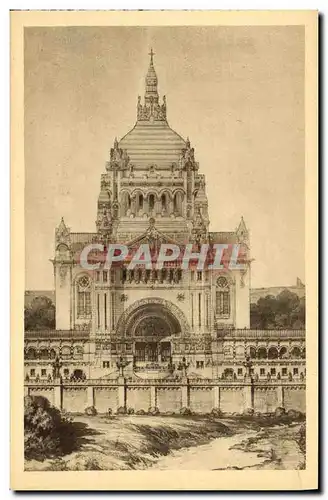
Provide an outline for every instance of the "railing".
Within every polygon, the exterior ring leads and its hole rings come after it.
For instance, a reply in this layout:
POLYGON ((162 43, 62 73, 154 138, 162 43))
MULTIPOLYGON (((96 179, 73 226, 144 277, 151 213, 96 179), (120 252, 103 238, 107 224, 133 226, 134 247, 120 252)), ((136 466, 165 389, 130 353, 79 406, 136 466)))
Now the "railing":
POLYGON ((296 330, 290 329, 271 329, 267 330, 263 329, 224 329, 220 330, 220 328, 217 332, 218 337, 249 338, 262 338, 260 339, 288 337, 293 338, 305 338, 306 331, 300 329, 296 330))
POLYGON ((76 330, 41 330, 25 331, 24 335, 26 339, 55 338, 53 339, 62 338, 86 339, 90 337, 90 330, 80 330, 74 329, 76 330))
POLYGON ((91 386, 118 386, 123 384, 127 386, 174 386, 178 387, 187 384, 192 387, 202 386, 206 386, 210 387, 215 386, 223 387, 227 386, 234 387, 240 387, 252 385, 255 387, 276 386, 305 386, 306 382, 305 376, 302 380, 301 378, 290 380, 286 380, 278 379, 250 381, 244 380, 227 380, 219 379, 197 378, 183 378, 176 379, 172 378, 148 379, 126 378, 124 380, 120 379, 95 379, 77 380, 73 381, 68 379, 63 379, 60 383, 59 381, 39 380, 40 381, 33 380, 25 381, 25 386, 32 387, 49 386, 58 385, 59 383, 64 386, 78 386, 82 387, 91 386))

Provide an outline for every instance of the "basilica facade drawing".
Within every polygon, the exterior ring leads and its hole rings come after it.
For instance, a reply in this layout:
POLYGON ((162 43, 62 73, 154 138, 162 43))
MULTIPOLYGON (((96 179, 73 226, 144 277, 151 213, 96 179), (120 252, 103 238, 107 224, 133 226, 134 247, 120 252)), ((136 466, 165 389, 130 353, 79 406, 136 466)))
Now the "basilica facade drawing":
MULTIPOLYGON (((51 384, 60 376, 63 383, 85 384, 89 381, 112 384, 122 377, 133 384, 152 383, 164 384, 187 378, 210 388, 214 384, 257 384, 262 387, 286 385, 285 398, 291 397, 291 407, 304 407, 305 402, 299 403, 301 394, 305 397, 305 330, 250 330, 251 241, 248 228, 241 215, 236 215, 236 227, 228 232, 211 232, 205 178, 190 139, 184 139, 169 126, 167 98, 159 98, 157 77, 151 50, 149 67, 146 75, 144 98, 137 97, 136 124, 121 140, 115 139, 101 177, 94 233, 74 233, 63 219, 55 230, 53 263, 55 282, 56 330, 25 332, 25 367, 26 385, 51 384), (141 265, 132 270, 123 265, 114 266, 109 269, 102 265, 92 271, 84 269, 79 259, 83 248, 94 243, 108 244, 119 243, 133 249, 145 243, 155 250, 164 243, 182 246, 187 244, 240 245, 243 265, 239 268, 201 269, 194 265, 182 270, 177 263, 169 262, 161 269, 147 269, 141 265)), ((275 406, 279 401, 278 390, 275 394, 275 406)), ((255 404, 248 401, 246 407, 255 404)))

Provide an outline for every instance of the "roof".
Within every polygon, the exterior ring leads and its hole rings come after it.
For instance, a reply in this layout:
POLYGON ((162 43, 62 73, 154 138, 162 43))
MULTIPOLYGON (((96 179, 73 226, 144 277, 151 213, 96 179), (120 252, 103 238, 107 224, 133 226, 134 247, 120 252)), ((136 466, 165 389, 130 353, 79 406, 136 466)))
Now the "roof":
POLYGON ((173 163, 178 163, 181 151, 186 145, 184 139, 169 127, 167 121, 145 121, 136 123, 135 127, 122 138, 119 143, 119 147, 127 150, 131 163, 137 167, 146 168, 151 165, 156 165, 157 168, 162 168, 169 169, 173 163))

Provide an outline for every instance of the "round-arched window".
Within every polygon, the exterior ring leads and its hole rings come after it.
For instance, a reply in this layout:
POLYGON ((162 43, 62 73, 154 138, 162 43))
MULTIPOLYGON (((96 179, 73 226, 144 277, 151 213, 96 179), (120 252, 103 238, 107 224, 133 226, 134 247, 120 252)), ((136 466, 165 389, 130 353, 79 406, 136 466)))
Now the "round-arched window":
POLYGON ((275 347, 270 347, 268 351, 268 358, 271 359, 277 359, 278 357, 278 349, 275 347))
POLYGON ((229 283, 226 277, 222 276, 219 276, 216 283, 217 284, 216 297, 216 314, 218 317, 222 317, 226 318, 230 316, 230 303, 231 299, 230 294, 229 283))
POLYGON ((250 347, 249 350, 249 354, 251 359, 257 358, 256 357, 256 351, 255 347, 250 347))
POLYGON ((296 346, 292 348, 291 353, 291 357, 294 358, 300 358, 301 356, 301 351, 299 347, 296 346))
POLYGON ((267 351, 265 347, 260 347, 257 352, 257 355, 258 359, 266 359, 267 357, 267 351))

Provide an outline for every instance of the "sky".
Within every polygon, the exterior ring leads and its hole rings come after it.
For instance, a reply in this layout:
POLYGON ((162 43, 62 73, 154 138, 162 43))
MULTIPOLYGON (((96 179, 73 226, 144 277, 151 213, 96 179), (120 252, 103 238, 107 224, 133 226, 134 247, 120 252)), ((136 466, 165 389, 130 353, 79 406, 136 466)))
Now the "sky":
POLYGON ((242 215, 250 232, 252 264, 252 287, 282 286, 296 284, 296 278, 305 279, 304 239, 305 233, 304 76, 304 28, 300 26, 189 27, 69 27, 25 28, 24 55, 25 91, 25 213, 26 289, 46 290, 54 288, 53 277, 54 234, 62 216, 73 232, 95 232, 96 207, 100 188, 100 178, 115 138, 122 138, 135 124, 137 97, 144 94, 144 79, 148 68, 150 47, 155 51, 154 63, 159 83, 159 96, 166 95, 168 123, 183 137, 189 137, 202 173, 206 175, 206 187, 209 203, 210 231, 235 230, 242 215))

